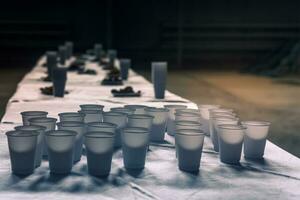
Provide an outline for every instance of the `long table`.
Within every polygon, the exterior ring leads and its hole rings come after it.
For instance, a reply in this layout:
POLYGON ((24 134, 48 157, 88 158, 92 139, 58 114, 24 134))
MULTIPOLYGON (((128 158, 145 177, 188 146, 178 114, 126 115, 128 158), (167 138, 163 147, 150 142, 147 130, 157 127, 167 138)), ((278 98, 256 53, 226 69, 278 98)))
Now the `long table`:
POLYGON ((97 71, 97 75, 79 75, 75 72, 69 72, 66 88, 70 93, 63 98, 41 95, 39 88, 51 85, 51 83, 41 81, 41 77, 45 76, 46 68, 41 65, 46 61, 43 56, 31 71, 23 79, 19 84, 15 93, 8 102, 6 112, 0 124, 0 199, 73 199, 171 199, 230 199, 300 199, 300 160, 272 143, 268 141, 266 145, 266 152, 263 160, 257 161, 246 160, 242 157, 240 165, 236 166, 223 164, 219 161, 218 153, 214 152, 210 139, 206 137, 201 162, 199 174, 184 173, 178 169, 174 146, 174 139, 166 134, 166 143, 159 145, 151 145, 147 157, 146 165, 144 171, 126 171, 123 166, 122 154, 121 150, 117 150, 113 156, 111 175, 105 180, 88 175, 86 158, 84 155, 81 161, 74 166, 71 174, 66 176, 57 176, 49 174, 48 161, 43 161, 41 167, 37 168, 31 176, 21 177, 11 174, 7 141, 5 132, 22 123, 20 112, 27 110, 43 110, 49 112, 49 116, 57 118, 58 113, 68 111, 78 111, 80 104, 93 103, 105 105, 105 110, 127 104, 142 104, 152 106, 161 107, 166 104, 184 104, 191 108, 197 108, 196 104, 167 91, 165 100, 154 100, 153 86, 143 77, 130 69, 129 78, 120 88, 129 85, 143 92, 142 97, 136 98, 113 98, 109 90, 116 87, 99 85, 106 72, 95 63, 87 62, 85 67, 97 71))

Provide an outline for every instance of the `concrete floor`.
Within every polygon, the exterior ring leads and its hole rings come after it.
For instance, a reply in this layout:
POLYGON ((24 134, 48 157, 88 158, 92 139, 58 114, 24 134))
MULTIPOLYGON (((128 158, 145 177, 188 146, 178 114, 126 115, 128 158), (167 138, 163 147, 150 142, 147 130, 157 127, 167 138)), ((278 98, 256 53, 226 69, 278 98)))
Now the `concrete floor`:
MULTIPOLYGON (((269 138, 270 140, 284 149, 299 157, 300 157, 300 94, 300 77, 292 77, 277 79, 241 74, 235 71, 215 71, 186 70, 182 71, 169 71, 168 80, 168 90, 193 101, 198 104, 217 104, 225 107, 234 108, 242 120, 265 120, 272 122, 269 138)), ((141 71, 139 72, 144 75, 149 79, 150 75, 149 72, 141 71)))
MULTIPOLYGON (((169 71, 168 80, 168 89, 177 94, 193 101, 198 104, 218 104, 227 107, 234 108, 237 112, 242 120, 254 119, 265 120, 272 122, 271 130, 269 135, 269 139, 284 149, 299 157, 300 157, 300 89, 300 81, 299 77, 286 78, 282 79, 273 79, 243 74, 233 71, 222 71, 179 70, 175 71, 169 71)), ((9 68, 7 69, 0 69, 0 118, 5 111, 5 107, 8 100, 15 91, 17 84, 28 70, 28 68, 20 69, 9 68)), ((150 70, 146 71, 137 71, 149 79, 150 77, 150 70)))

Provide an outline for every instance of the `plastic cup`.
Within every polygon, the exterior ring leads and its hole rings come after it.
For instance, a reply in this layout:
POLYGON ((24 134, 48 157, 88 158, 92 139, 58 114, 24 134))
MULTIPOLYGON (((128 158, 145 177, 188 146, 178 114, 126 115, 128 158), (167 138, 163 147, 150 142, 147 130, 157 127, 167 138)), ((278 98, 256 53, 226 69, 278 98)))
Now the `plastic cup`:
POLYGON ((111 108, 110 110, 115 112, 119 112, 129 115, 133 114, 135 110, 133 109, 121 107, 114 107, 116 108, 111 108))
POLYGON ((57 67, 57 52, 55 51, 48 51, 47 53, 46 51, 46 56, 47 72, 48 76, 50 79, 51 81, 52 79, 52 70, 57 67))
POLYGON ((152 126, 153 120, 154 117, 150 115, 132 114, 134 115, 129 115, 128 118, 128 125, 126 126, 130 127, 134 127, 145 128, 149 130, 150 131, 152 126))
POLYGON ((87 110, 98 110, 103 111, 104 106, 103 105, 95 104, 84 104, 80 105, 80 108, 82 111, 87 110))
POLYGON ((46 128, 42 126, 33 126, 27 125, 29 126, 19 126, 15 127, 15 130, 19 131, 23 131, 38 132, 39 134, 37 138, 37 143, 35 155, 35 167, 39 167, 41 164, 43 153, 43 149, 45 145, 44 143, 45 137, 45 132, 46 128))
POLYGON ((167 62, 152 62, 152 81, 154 88, 154 90, 155 98, 160 99, 164 99, 165 95, 166 84, 167 80, 167 62))
POLYGON ((83 113, 73 112, 63 112, 65 113, 60 113, 58 114, 60 121, 61 122, 65 122, 69 121, 74 122, 84 122, 85 115, 83 113))
POLYGON ((175 115, 176 109, 184 109, 188 107, 184 105, 165 105, 163 106, 169 110, 168 115, 167 127, 167 131, 168 135, 174 136, 175 128, 175 115))
POLYGON ((234 110, 233 109, 225 108, 214 108, 209 110, 211 114, 212 113, 216 112, 221 113, 225 113, 234 114, 234 110))
POLYGON ((148 115, 153 116, 153 121, 150 133, 150 141, 155 142, 163 142, 164 140, 166 127, 167 123, 168 115, 169 110, 165 108, 146 108, 145 110, 148 115))
POLYGON ((72 57, 73 53, 74 43, 70 41, 68 41, 65 43, 66 51, 66 58, 69 59, 72 57))
POLYGON ((202 118, 201 122, 203 125, 203 130, 206 135, 210 135, 209 124, 210 113, 209 110, 211 109, 215 109, 221 107, 218 105, 198 105, 198 108, 200 112, 202 118))
POLYGON ((201 123, 202 119, 201 115, 199 114, 201 113, 185 112, 176 112, 175 115, 175 121, 194 121, 200 123, 201 123))
POLYGON ((65 62, 67 58, 67 47, 65 46, 59 46, 58 50, 59 58, 59 62, 61 65, 65 65, 65 62))
POLYGON ((268 132, 269 132, 270 122, 262 121, 245 121, 241 123, 243 124, 242 125, 246 127, 245 133, 244 144, 244 155, 246 158, 255 159, 259 159, 263 158, 268 132))
POLYGON ((189 129, 202 130, 202 124, 198 122, 194 121, 175 121, 175 132, 173 133, 176 133, 176 130, 185 129, 189 129))
POLYGON ((97 61, 98 60, 100 59, 103 49, 103 45, 101 44, 95 44, 94 46, 94 50, 97 61))
POLYGON ((94 176, 108 176, 110 172, 111 168, 112 159, 114 146, 114 133, 112 132, 94 131, 92 132, 87 132, 85 136, 85 143, 87 155, 87 161, 89 175, 90 174, 94 176))
POLYGON ((65 130, 52 130, 54 131, 50 131, 46 132, 46 142, 48 149, 48 156, 50 172, 56 174, 67 174, 71 172, 73 164, 74 152, 74 148, 75 140, 77 133, 73 131, 65 130))
POLYGON ((175 145, 178 158, 178 166, 180 170, 188 172, 195 172, 199 171, 200 164, 203 146, 204 140, 204 136, 205 138, 203 131, 202 131, 198 129, 178 129, 177 131, 176 129, 175 140, 175 145))
POLYGON ((65 121, 67 122, 63 122, 57 123, 58 129, 59 130, 68 130, 73 131, 77 133, 75 140, 74 153, 74 162, 77 162, 81 160, 82 151, 83 147, 83 143, 84 135, 86 128, 85 124, 82 122, 77 122, 65 121))
POLYGON ((117 50, 113 49, 108 49, 107 51, 108 57, 111 63, 113 63, 113 62, 117 57, 117 50))
POLYGON ((219 134, 218 126, 224 124, 234 125, 238 125, 239 119, 234 117, 222 117, 220 118, 212 118, 212 131, 210 136, 211 138, 214 149, 217 152, 219 152, 219 139, 218 132, 219 134))
POLYGON ((22 119, 23 123, 23 125, 30 125, 29 119, 34 118, 36 118, 47 117, 48 113, 49 112, 41 111, 24 111, 26 112, 21 112, 22 119))
POLYGON ((218 135, 219 139, 220 161, 224 163, 231 164, 239 164, 240 159, 241 155, 242 147, 244 136, 245 127, 238 125, 223 124, 218 126, 219 131, 218 135))
MULTIPOLYGON (((42 126, 46 128, 45 132, 53 130, 55 130, 56 124, 57 119, 53 118, 46 117, 43 117, 39 118, 35 118, 29 119, 30 125, 33 125, 42 126)), ((43 148, 43 155, 46 156, 47 154, 47 149, 46 145, 44 145, 43 148)), ((45 140, 44 143, 45 144, 45 140)))
POLYGON ((115 138, 114 142, 115 142, 114 146, 117 148, 121 146, 121 131, 125 126, 126 128, 127 122, 127 115, 123 113, 118 112, 114 112, 110 111, 111 112, 105 112, 103 116, 103 121, 106 122, 112 123, 117 125, 115 134, 115 138))
POLYGON ((12 131, 6 132, 8 143, 12 171, 14 174, 23 175, 33 174, 35 167, 35 155, 37 146, 37 142, 39 133, 35 131, 19 131, 15 130, 17 131, 12 131))
POLYGON ((128 78, 129 68, 130 70, 131 64, 131 60, 129 59, 120 59, 120 66, 121 76, 122 80, 127 80, 128 78))
POLYGON ((198 109, 184 108, 178 108, 180 109, 175 109, 175 113, 180 113, 182 112, 187 113, 185 112, 192 113, 196 113, 200 114, 200 111, 198 109))
POLYGON ((149 129, 136 127, 129 127, 122 130, 122 145, 123 159, 125 168, 130 169, 143 169, 145 165, 146 155, 148 149, 149 141, 149 129))
POLYGON ((64 97, 66 81, 67 79, 67 68, 60 67, 58 68, 54 68, 53 71, 53 76, 52 80, 53 84, 53 95, 56 97, 64 97))
POLYGON ((111 132, 115 134, 117 126, 116 124, 105 122, 92 122, 87 124, 87 132, 111 132))
POLYGON ((81 111, 77 111, 79 112, 77 113, 84 114, 84 121, 85 123, 96 122, 102 122, 103 120, 103 111, 99 110, 79 110, 81 111))
POLYGON ((149 106, 141 105, 125 105, 124 108, 128 108, 134 110, 134 114, 146 114, 145 109, 146 108, 149 106))

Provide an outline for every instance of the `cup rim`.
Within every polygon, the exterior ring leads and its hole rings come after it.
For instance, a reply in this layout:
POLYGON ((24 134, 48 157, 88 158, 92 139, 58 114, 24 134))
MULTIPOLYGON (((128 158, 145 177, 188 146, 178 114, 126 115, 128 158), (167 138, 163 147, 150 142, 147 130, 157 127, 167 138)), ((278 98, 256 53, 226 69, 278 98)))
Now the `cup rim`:
POLYGON ((79 110, 78 113, 83 114, 99 114, 104 112, 101 110, 79 110))
POLYGON ((222 124, 218 125, 218 128, 222 129, 233 130, 244 130, 247 128, 245 126, 239 125, 225 124, 222 124))
POLYGON ((153 119, 154 117, 150 115, 142 114, 131 114, 133 115, 129 115, 128 118, 135 119, 149 119, 149 118, 153 119))
POLYGON ((242 121, 241 124, 247 126, 270 126, 271 122, 267 121, 252 120, 250 121, 242 121))
POLYGON ((47 131, 46 134, 48 136, 55 136, 59 137, 68 136, 76 136, 77 134, 77 132, 69 130, 49 130, 51 131, 47 131))
POLYGON ((79 116, 84 117, 84 113, 74 112, 62 112, 64 113, 59 113, 58 116, 79 116))
POLYGON ((48 117, 36 117, 38 118, 33 118, 29 119, 30 124, 32 122, 55 122, 58 120, 56 118, 48 117))
POLYGON ((8 137, 25 137, 38 136, 40 133, 36 131, 30 131, 16 130, 12 130, 10 131, 9 131, 5 133, 7 136, 8 137))
POLYGON ((223 117, 221 116, 228 117, 226 116, 230 117, 233 116, 231 117, 236 117, 237 114, 236 113, 224 112, 211 112, 210 115, 212 117, 214 117, 218 116, 223 117))
POLYGON ((24 111, 20 113, 21 115, 30 116, 36 116, 42 114, 48 115, 48 112, 44 111, 24 111))
MULTIPOLYGON (((104 105, 96 104, 82 104, 78 106, 81 108, 81 109, 85 107, 94 108, 104 108, 104 105)), ((88 108, 87 110, 89 110, 88 108)))
POLYGON ((201 114, 200 113, 192 112, 175 112, 175 114, 173 115, 178 116, 184 116, 182 115, 191 116, 196 116, 201 117, 201 114))
POLYGON ((169 112, 169 109, 165 108, 160 108, 152 107, 148 107, 144 109, 146 110, 144 111, 151 112, 167 112, 165 113, 169 112))
POLYGON ((87 126, 93 127, 110 128, 112 127, 117 128, 117 125, 112 123, 106 122, 89 122, 91 123, 87 123, 87 126))
POLYGON ((114 107, 116 108, 111 108, 110 111, 115 112, 119 112, 127 114, 130 114, 134 112, 136 110, 133 109, 121 107, 114 107))
POLYGON ((200 110, 199 109, 187 108, 178 108, 180 109, 175 109, 175 113, 185 112, 194 113, 199 113, 200 115, 200 110))
POLYGON ((103 115, 106 116, 127 116, 127 114, 126 113, 111 111, 107 111, 109 112, 103 112, 103 115))
POLYGON ((37 125, 22 125, 14 127, 15 130, 22 131, 45 131, 46 129, 46 127, 37 125), (32 129, 36 128, 36 130, 29 130, 31 128, 34 128, 32 129), (25 129, 29 129, 27 130, 25 129))
POLYGON ((190 128, 187 128, 183 129, 177 129, 175 133, 175 135, 179 134, 177 135, 193 136, 203 135, 203 136, 205 135, 204 131, 200 129, 190 128))
POLYGON ((237 120, 238 122, 239 118, 235 117, 225 117, 221 116, 223 117, 219 117, 213 118, 215 117, 212 118, 213 120, 218 122, 225 121, 233 121, 237 120))
POLYGON ((187 108, 187 105, 182 105, 178 104, 180 105, 174 104, 168 104, 163 106, 166 108, 172 108, 185 109, 187 108))
POLYGON ((149 133, 149 130, 147 128, 137 127, 127 127, 123 129, 122 132, 125 133, 140 134, 149 133), (133 131, 134 130, 136 131, 133 131))
POLYGON ((220 108, 220 105, 214 104, 201 104, 197 105, 198 107, 199 110, 200 108, 203 109, 208 109, 208 110, 216 108, 220 108))
POLYGON ((115 137, 115 133, 114 132, 104 131, 88 131, 90 132, 86 132, 85 136, 84 134, 85 137, 96 138, 113 138, 115 137))
POLYGON ((217 112, 230 113, 234 113, 234 109, 228 108, 216 108, 212 109, 209 109, 209 112, 217 112))
POLYGON ((196 125, 203 126, 203 124, 199 122, 195 121, 185 120, 177 120, 179 121, 175 121, 175 125, 185 125, 183 126, 192 125, 196 125))
POLYGON ((143 109, 141 108, 145 108, 149 107, 145 105, 133 104, 127 104, 129 105, 125 105, 124 108, 132 108, 137 109, 138 108, 143 109))
POLYGON ((55 125, 63 127, 76 127, 80 126, 81 127, 85 126, 85 123, 81 122, 71 121, 61 121, 63 122, 59 122, 55 125))

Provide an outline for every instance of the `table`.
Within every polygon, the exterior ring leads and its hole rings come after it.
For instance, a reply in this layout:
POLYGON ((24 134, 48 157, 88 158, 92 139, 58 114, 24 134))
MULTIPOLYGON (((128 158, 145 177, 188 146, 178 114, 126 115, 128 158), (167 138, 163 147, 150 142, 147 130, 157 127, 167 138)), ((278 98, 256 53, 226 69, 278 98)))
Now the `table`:
POLYGON ((41 57, 33 69, 23 79, 19 84, 15 93, 8 102, 6 112, 0 125, 0 199, 70 199, 74 200, 81 199, 172 199, 180 200, 187 199, 300 199, 300 160, 296 157, 281 149, 268 140, 264 159, 260 161, 251 161, 241 158, 241 165, 237 166, 227 165, 220 162, 217 153, 213 151, 210 139, 206 137, 202 157, 199 174, 192 174, 183 172, 178 169, 174 146, 174 138, 167 136, 165 144, 157 145, 151 145, 150 150, 147 155, 146 168, 142 171, 126 171, 123 166, 122 153, 119 149, 114 153, 111 174, 107 179, 100 179, 87 174, 86 156, 83 156, 81 161, 74 166, 71 174, 67 176, 49 175, 48 161, 43 161, 41 167, 37 168, 34 174, 26 177, 19 177, 11 174, 9 156, 5 132, 11 130, 22 122, 19 112, 27 110, 44 110, 49 112, 49 116, 56 117, 59 112, 79 110, 79 105, 85 103, 96 103, 105 105, 105 111, 113 107, 122 106, 128 103, 133 104, 146 104, 152 106, 160 107, 166 104, 184 104, 192 108, 197 108, 195 104, 170 92, 166 92, 166 98, 161 101, 153 99, 153 86, 144 78, 131 70, 129 74, 129 79, 124 85, 132 85, 135 90, 143 90, 143 95, 139 98, 115 98, 110 94, 111 86, 100 86, 100 82, 106 73, 97 64, 89 62, 85 64, 87 68, 96 70, 98 74, 94 76, 90 75, 79 75, 74 72, 68 72, 67 90, 71 93, 63 98, 41 95, 39 88, 51 85, 51 83, 42 82, 40 78, 45 75, 46 68, 42 67, 46 57, 41 57))

